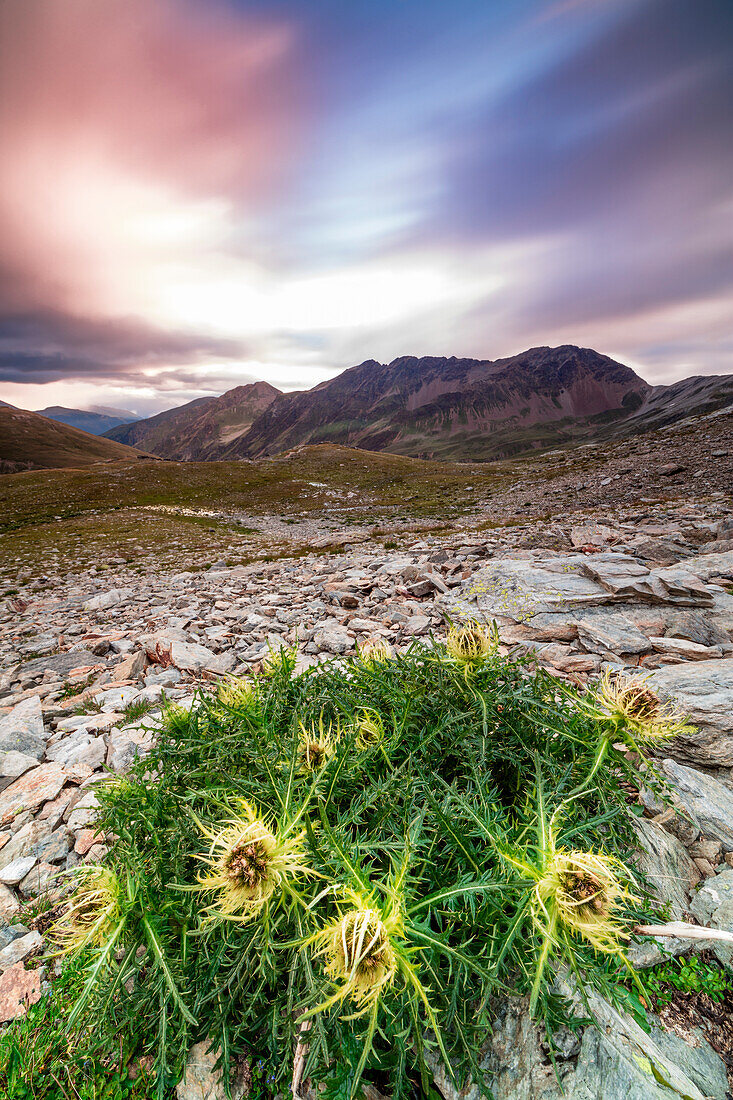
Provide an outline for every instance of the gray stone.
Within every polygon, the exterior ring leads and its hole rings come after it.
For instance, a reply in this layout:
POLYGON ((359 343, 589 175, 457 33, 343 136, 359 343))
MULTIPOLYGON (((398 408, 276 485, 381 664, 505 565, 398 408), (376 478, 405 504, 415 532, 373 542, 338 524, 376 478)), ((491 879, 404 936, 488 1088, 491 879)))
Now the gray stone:
POLYGON ((707 646, 685 639, 662 636, 656 637, 651 636, 649 640, 655 652, 674 658, 679 661, 698 661, 722 658, 722 648, 718 646, 707 646))
POLYGON ((0 951, 0 973, 4 972, 12 966, 22 961, 42 944, 42 938, 39 932, 32 931, 14 940, 0 951))
MULTIPOLYGON (((710 927, 733 933, 733 869, 724 871, 707 879, 692 901, 691 910, 700 923, 710 927)), ((733 969, 733 946, 716 941, 711 941, 709 946, 721 963, 733 969)))
POLYGON ((7 921, 18 913, 20 905, 14 893, 4 885, 0 885, 0 921, 7 921))
POLYGON ((709 838, 719 840, 726 851, 733 850, 733 791, 715 778, 690 767, 682 765, 671 759, 664 759, 662 770, 679 803, 694 819, 702 832, 709 838))
POLYGON ((346 629, 338 624, 327 624, 317 631, 313 640, 318 649, 327 651, 336 654, 343 654, 354 647, 354 640, 348 633, 346 629))
MULTIPOLYGON (((176 1086, 176 1100, 226 1100, 227 1095, 225 1089, 221 1071, 216 1069, 217 1050, 208 1051, 209 1041, 203 1041, 194 1045, 189 1052, 184 1078, 176 1086)), ((243 1100, 249 1090, 250 1073, 248 1063, 242 1063, 235 1072, 234 1077, 230 1082, 231 1100, 243 1100)))
MULTIPOLYGON (((653 1026, 648 1034, 629 1016, 619 1012, 588 988, 587 1005, 597 1024, 584 1030, 576 1065, 559 1060, 557 1077, 544 1048, 544 1034, 530 1018, 525 1000, 505 998, 488 1042, 488 1050, 482 1062, 487 1086, 495 1100, 728 1100, 726 1066, 701 1035, 697 1035, 688 1043, 677 1035, 653 1026)), ((474 1084, 458 1090, 433 1052, 429 1057, 436 1086, 447 1100, 479 1100, 487 1094, 474 1084)), ((584 1006, 576 994, 577 1010, 580 1015, 584 1006)))
POLYGON ((32 869, 37 861, 36 856, 27 856, 17 858, 0 870, 0 882, 6 885, 17 885, 32 869))
POLYGON ((0 757, 0 791, 5 789, 16 779, 31 769, 38 766, 39 762, 36 758, 17 751, 13 750, 0 757))
POLYGON ((673 699, 682 713, 689 717, 690 722, 697 727, 697 732, 686 735, 675 743, 675 755, 681 759, 709 767, 722 766, 733 766, 733 660, 717 659, 664 667, 651 673, 648 683, 664 697, 673 699))
POLYGON ((61 790, 66 779, 66 772, 61 766, 53 762, 42 764, 23 775, 0 794, 0 823, 10 822, 22 812, 35 812, 43 803, 55 799, 61 790))
POLYGON ((0 719, 0 752, 7 753, 12 751, 22 753, 38 760, 42 758, 45 748, 46 737, 40 700, 37 696, 30 696, 15 706, 11 712, 0 719))
POLYGON ((690 905, 690 891, 700 882, 700 875, 693 860, 682 843, 662 827, 644 818, 633 818, 632 822, 637 833, 640 847, 633 861, 653 888, 660 904, 669 908, 669 920, 686 920, 690 905))
POLYGON ((53 672, 63 678, 69 675, 74 669, 87 667, 98 663, 98 659, 90 651, 83 649, 77 649, 51 656, 38 658, 22 664, 17 674, 18 678, 27 679, 42 675, 48 671, 53 672))
POLYGON ((49 821, 30 820, 15 833, 0 851, 0 870, 21 856, 39 855, 38 846, 46 841, 52 831, 49 821))
POLYGON ((123 588, 117 589, 113 588, 104 591, 86 601, 83 605, 83 610, 87 611, 102 610, 116 606, 132 596, 134 591, 130 588, 123 588))
POLYGON ((105 759, 106 751, 103 737, 94 737, 81 730, 73 733, 47 749, 47 759, 57 762, 69 770, 83 766, 92 771, 101 766, 105 759))

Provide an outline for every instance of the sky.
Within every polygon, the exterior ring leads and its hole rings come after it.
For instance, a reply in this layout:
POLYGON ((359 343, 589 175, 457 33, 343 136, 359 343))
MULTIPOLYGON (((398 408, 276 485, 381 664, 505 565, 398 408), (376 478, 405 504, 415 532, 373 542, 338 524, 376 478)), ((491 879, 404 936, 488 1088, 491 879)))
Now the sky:
POLYGON ((365 359, 389 360, 401 355, 454 355, 493 359, 539 345, 580 344, 619 358, 654 383, 733 370, 733 3, 729 0, 2 0, 0 24, 0 399, 27 408, 113 406, 145 415, 261 378, 283 389, 308 388, 365 359))

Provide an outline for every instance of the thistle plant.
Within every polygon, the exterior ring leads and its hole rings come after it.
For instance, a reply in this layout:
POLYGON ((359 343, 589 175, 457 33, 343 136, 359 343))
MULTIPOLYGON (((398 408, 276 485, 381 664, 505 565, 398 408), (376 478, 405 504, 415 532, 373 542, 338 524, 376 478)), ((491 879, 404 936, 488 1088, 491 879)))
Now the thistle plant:
POLYGON ((384 725, 380 716, 377 712, 364 707, 358 714, 355 722, 356 744, 357 750, 368 751, 381 745, 385 737, 384 725))
POLYGON ((368 668, 375 669, 381 664, 387 661, 394 656, 394 651, 392 646, 386 641, 376 639, 368 641, 361 646, 358 651, 358 656, 361 663, 368 668))
POLYGON ((89 946, 100 947, 113 935, 121 919, 123 910, 123 888, 117 875, 111 868, 97 865, 87 865, 74 869, 75 888, 72 901, 52 927, 51 934, 63 954, 76 955, 89 946))
POLYGON ((233 709, 245 709, 253 707, 256 702, 257 694, 253 683, 241 678, 227 677, 218 684, 216 694, 218 701, 228 708, 233 709))
POLYGON ((477 621, 470 621, 461 626, 451 625, 446 638, 445 647, 447 658, 462 669, 466 673, 479 663, 495 654, 498 646, 498 637, 495 629, 487 626, 477 621))
POLYGON ((210 921, 233 920, 245 922, 257 916, 275 892, 283 889, 291 877, 307 875, 310 869, 303 862, 303 833, 275 833, 270 825, 249 802, 241 800, 239 816, 228 820, 217 829, 201 825, 201 831, 211 842, 209 853, 201 859, 208 869, 198 875, 198 891, 215 896, 205 912, 205 919, 210 921))
POLYGON ((103 1013, 114 1033, 130 1033, 139 1054, 152 1057, 161 1097, 181 1079, 190 1045, 204 1038, 221 1051, 224 1069, 243 1056, 267 1066, 267 1100, 290 1089, 295 1068, 318 1089, 351 1100, 360 1095, 361 1080, 397 1097, 430 1096, 436 1061, 461 1090, 472 1081, 486 1092, 479 1055, 501 995, 529 996, 533 1014, 550 1028, 564 1012, 552 987, 558 964, 567 965, 578 980, 613 998, 617 979, 607 960, 620 958, 632 928, 655 917, 622 864, 632 838, 627 784, 639 777, 619 741, 609 702, 561 684, 523 659, 501 657, 491 630, 473 624, 452 630, 446 645, 416 643, 399 655, 369 652, 294 674, 294 652, 281 649, 247 685, 230 681, 197 698, 190 712, 165 711, 152 753, 121 782, 101 785, 98 829, 117 836, 104 871, 85 871, 59 934, 69 945, 87 944, 93 961, 73 1019, 82 1024, 103 1013))
POLYGON ((605 673, 594 693, 590 693, 583 702, 589 713, 598 720, 611 723, 612 735, 631 740, 635 748, 641 745, 652 745, 695 730, 669 702, 663 702, 650 686, 645 677, 625 677, 613 674, 609 671, 605 673))
POLYGON ((340 735, 340 731, 337 726, 335 731, 325 723, 321 713, 317 724, 313 724, 307 727, 301 722, 297 746, 297 760, 299 773, 306 774, 319 771, 333 758, 340 735))

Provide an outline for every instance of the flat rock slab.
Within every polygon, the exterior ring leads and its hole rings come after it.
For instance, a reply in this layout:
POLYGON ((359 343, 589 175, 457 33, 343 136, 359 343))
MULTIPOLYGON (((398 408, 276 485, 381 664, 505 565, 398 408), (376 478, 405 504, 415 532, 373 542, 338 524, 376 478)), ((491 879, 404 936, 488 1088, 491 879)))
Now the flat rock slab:
POLYGON ((437 603, 450 618, 508 619, 518 623, 531 623, 536 615, 563 613, 571 617, 580 610, 600 605, 617 604, 623 611, 623 604, 628 602, 706 607, 714 603, 714 593, 708 590, 697 576, 678 567, 650 570, 628 555, 610 552, 594 555, 549 555, 532 559, 512 559, 494 560, 481 569, 454 594, 443 596, 437 603))
POLYGON ((19 703, 6 715, 0 718, 0 753, 17 752, 40 760, 45 750, 46 738, 41 703, 38 696, 31 696, 19 703))
POLYGON ((23 678, 41 675, 48 670, 52 671, 62 677, 68 676, 70 672, 77 668, 86 667, 94 664, 99 660, 90 651, 83 649, 78 649, 47 657, 41 657, 22 664, 16 676, 23 678))
POLYGON ((649 677, 649 684, 664 697, 674 700, 679 710, 698 728, 697 732, 675 741, 675 756, 693 763, 700 763, 707 767, 733 767, 733 659, 717 659, 670 665, 652 672, 649 677))
POLYGON ((694 574, 702 580, 707 580, 713 577, 720 577, 733 578, 733 549, 725 552, 702 554, 685 561, 685 570, 694 574))
POLYGON ((56 798, 61 790, 66 779, 66 773, 63 767, 55 762, 43 764, 22 776, 0 794, 0 823, 5 824, 12 820, 18 813, 25 811, 35 812, 42 804, 56 798))
POLYGON ((17 963, 0 976, 0 1022, 7 1022, 25 1014, 28 1006, 37 1002, 41 996, 41 976, 38 970, 29 971, 25 969, 22 963, 17 963))
POLYGON ((718 780, 693 768, 684 766, 671 759, 664 759, 662 766, 663 772, 685 810, 693 817, 706 837, 719 840, 722 844, 725 851, 733 851, 733 791, 718 780))

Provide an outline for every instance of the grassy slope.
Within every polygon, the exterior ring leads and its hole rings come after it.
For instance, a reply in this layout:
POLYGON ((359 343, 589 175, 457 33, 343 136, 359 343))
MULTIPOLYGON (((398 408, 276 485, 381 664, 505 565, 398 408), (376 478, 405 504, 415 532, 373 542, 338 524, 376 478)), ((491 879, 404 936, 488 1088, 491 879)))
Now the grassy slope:
POLYGON ((126 462, 96 470, 31 471, 0 478, 0 530, 111 508, 159 505, 177 505, 205 508, 219 507, 258 514, 296 510, 300 512, 327 513, 334 503, 334 494, 352 493, 351 509, 361 522, 370 522, 385 508, 402 508, 412 516, 441 514, 447 498, 454 502, 468 484, 472 494, 486 494, 502 480, 502 467, 430 462, 321 444, 257 463, 223 462, 181 464, 163 461, 154 463, 126 462))
POLYGON ((38 466, 53 468, 83 466, 100 461, 134 459, 137 452, 125 445, 87 433, 57 421, 50 420, 30 411, 1 407, 0 412, 0 459, 15 462, 30 462, 38 466))

